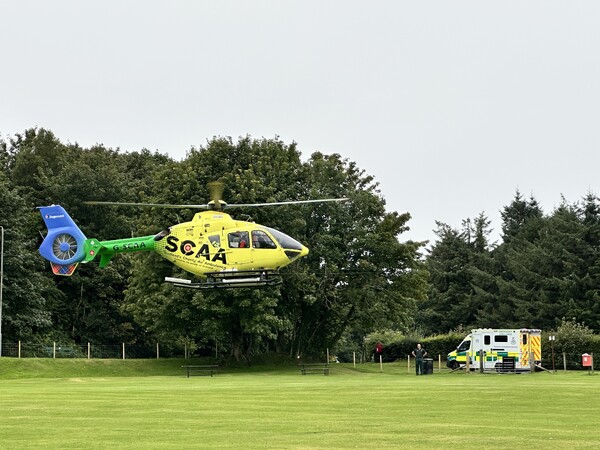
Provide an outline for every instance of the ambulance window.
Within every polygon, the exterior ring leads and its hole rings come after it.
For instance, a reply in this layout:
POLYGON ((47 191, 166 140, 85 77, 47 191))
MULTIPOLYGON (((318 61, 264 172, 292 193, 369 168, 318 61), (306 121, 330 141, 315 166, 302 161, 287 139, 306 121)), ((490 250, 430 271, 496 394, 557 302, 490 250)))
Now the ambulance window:
POLYGON ((501 342, 505 343, 508 342, 508 336, 506 335, 498 335, 494 337, 494 341, 497 342, 501 342))
POLYGON ((490 335, 485 335, 484 338, 484 345, 490 345, 491 341, 491 339, 490 335))
POLYGON ((527 345, 527 335, 525 334, 524 333, 522 337, 523 345, 527 345))
POLYGON ((457 349, 458 352, 468 351, 470 348, 470 340, 466 340, 461 343, 457 349))

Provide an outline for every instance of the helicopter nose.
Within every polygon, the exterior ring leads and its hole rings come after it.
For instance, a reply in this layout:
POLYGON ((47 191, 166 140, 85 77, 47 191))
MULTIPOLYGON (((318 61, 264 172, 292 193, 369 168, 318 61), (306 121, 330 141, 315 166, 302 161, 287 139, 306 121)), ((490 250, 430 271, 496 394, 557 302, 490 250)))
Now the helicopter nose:
POLYGON ((285 249, 285 253, 289 260, 292 261, 305 256, 309 253, 309 249, 303 245, 299 245, 300 248, 292 249, 285 249))

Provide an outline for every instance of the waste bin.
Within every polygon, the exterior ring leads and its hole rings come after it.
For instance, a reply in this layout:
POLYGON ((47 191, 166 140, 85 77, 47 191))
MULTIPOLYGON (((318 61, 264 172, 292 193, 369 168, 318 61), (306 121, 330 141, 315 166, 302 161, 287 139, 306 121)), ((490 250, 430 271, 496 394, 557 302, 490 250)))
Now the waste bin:
POLYGON ((433 359, 431 358, 424 358, 423 361, 423 374, 433 374, 433 359))
POLYGON ((582 355, 582 366, 585 367, 589 368, 592 367, 592 356, 586 353, 582 355))

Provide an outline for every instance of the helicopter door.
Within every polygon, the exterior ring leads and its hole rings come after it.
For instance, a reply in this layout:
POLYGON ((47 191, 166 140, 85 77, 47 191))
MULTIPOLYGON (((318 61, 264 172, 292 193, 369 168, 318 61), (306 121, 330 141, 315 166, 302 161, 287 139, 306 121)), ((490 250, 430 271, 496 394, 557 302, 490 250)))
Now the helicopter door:
POLYGON ((267 249, 277 249, 277 245, 273 241, 267 233, 261 230, 254 230, 251 232, 252 238, 252 244, 253 248, 262 250, 267 249))
POLYGON ((228 242, 230 257, 228 257, 228 264, 240 264, 252 262, 252 250, 250 244, 249 233, 246 231, 237 231, 228 233, 228 242))
POLYGON ((251 233, 253 258, 254 262, 261 267, 272 267, 274 258, 278 256, 280 251, 277 245, 265 231, 261 230, 252 230, 251 233))

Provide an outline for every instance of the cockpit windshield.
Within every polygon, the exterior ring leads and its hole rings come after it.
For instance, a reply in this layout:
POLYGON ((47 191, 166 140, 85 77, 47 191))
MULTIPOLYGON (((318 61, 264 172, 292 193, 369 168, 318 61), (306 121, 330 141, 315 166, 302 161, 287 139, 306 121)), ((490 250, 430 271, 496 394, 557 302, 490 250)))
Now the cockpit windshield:
POLYGON ((283 233, 274 229, 268 227, 264 227, 277 241, 283 249, 299 250, 299 251, 303 249, 303 246, 299 242, 283 233))

